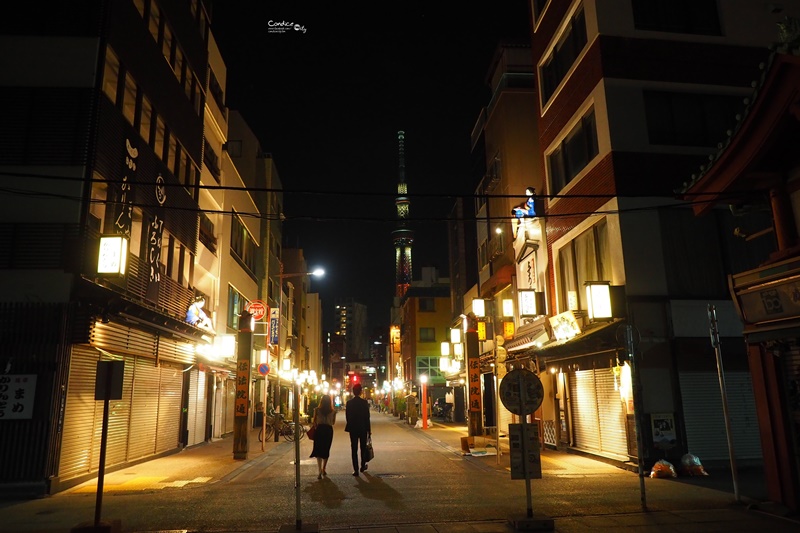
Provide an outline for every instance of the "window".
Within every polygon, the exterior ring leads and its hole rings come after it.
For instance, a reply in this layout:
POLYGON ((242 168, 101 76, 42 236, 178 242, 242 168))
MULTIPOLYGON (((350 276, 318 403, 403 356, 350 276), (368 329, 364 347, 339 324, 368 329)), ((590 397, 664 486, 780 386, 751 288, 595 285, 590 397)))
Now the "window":
POLYGON ((599 152, 594 110, 592 109, 576 124, 561 143, 547 158, 550 175, 552 190, 557 192, 561 190, 574 178, 578 175, 599 152))
POLYGON ((206 246, 212 253, 216 253, 217 245, 217 240, 214 233, 215 231, 214 224, 210 218, 205 213, 201 212, 200 214, 199 237, 200 242, 206 246))
POLYGON ((549 0, 531 0, 531 4, 534 23, 538 22, 545 7, 548 1, 549 0))
POLYGON ((736 113, 741 107, 742 97, 726 95, 675 93, 655 91, 644 91, 644 100, 649 142, 655 144, 681 146, 691 146, 712 147, 725 138, 725 132, 734 125, 736 113))
POLYGON ((142 236, 143 218, 142 209, 139 207, 134 207, 132 213, 132 220, 129 250, 131 254, 137 257, 141 257, 142 245, 142 236))
POLYGON ((145 0, 134 0, 134 4, 137 9, 142 17, 144 17, 145 7, 145 0))
POLYGON ((179 159, 179 155, 177 151, 177 140, 174 134, 170 130, 168 137, 168 142, 167 142, 164 162, 173 173, 173 175, 177 177, 178 173, 178 169, 177 164, 179 159))
POLYGON ((156 156, 163 160, 164 154, 164 150, 166 133, 166 129, 165 124, 161 116, 156 116, 156 124, 155 133, 152 145, 155 152, 156 156))
POLYGON ((156 42, 157 44, 159 41, 160 11, 155 1, 151 1, 150 8, 150 13, 148 27, 151 34, 156 42))
POLYGON ((435 311, 435 302, 434 298, 419 298, 419 311, 424 312, 431 312, 435 311))
POLYGON ((425 327, 419 327, 419 342, 436 342, 435 333, 435 328, 425 327))
POLYGON ((139 128, 140 134, 145 143, 149 144, 151 136, 152 118, 153 111, 152 106, 146 95, 142 95, 140 119, 139 120, 139 128))
POLYGON ((232 213, 231 236, 231 252, 250 273, 254 275, 256 271, 256 247, 255 242, 251 235, 239 217, 236 213, 232 213))
POLYGON ((105 180, 98 174, 94 172, 93 178, 90 207, 89 205, 89 226, 98 233, 102 233, 105 225, 106 206, 108 199, 108 186, 105 180))
POLYGON ((162 52, 168 64, 172 65, 172 55, 173 37, 172 32, 169 25, 165 24, 164 26, 162 42, 162 52))
POLYGON ((543 102, 547 102, 566 75, 583 49, 587 42, 586 23, 582 6, 573 16, 563 35, 541 68, 541 78, 543 102))
POLYGON ((635 29, 689 34, 722 35, 717 7, 717 0, 632 0, 635 29))
POLYGON ((239 325, 239 316, 249 301, 239 292, 231 286, 229 284, 228 289, 227 323, 228 327, 238 331, 239 325))
POLYGON ((112 49, 109 46, 106 51, 106 55, 104 68, 103 89, 104 92, 114 105, 117 101, 119 71, 120 67, 118 58, 112 49))
POLYGON ((585 304, 584 285, 586 281, 611 281, 612 277, 611 266, 611 252, 608 240, 607 221, 603 218, 601 221, 582 233, 564 247, 559 250, 559 281, 560 311, 584 309, 585 304))
POLYGON ((128 121, 130 125, 134 126, 134 120, 136 108, 136 96, 137 90, 136 83, 130 73, 125 73, 125 81, 122 105, 123 114, 128 121))
POLYGON ((443 384, 445 380, 444 376, 442 376, 439 366, 439 357, 418 356, 416 359, 417 378, 423 374, 428 376, 428 384, 443 384))

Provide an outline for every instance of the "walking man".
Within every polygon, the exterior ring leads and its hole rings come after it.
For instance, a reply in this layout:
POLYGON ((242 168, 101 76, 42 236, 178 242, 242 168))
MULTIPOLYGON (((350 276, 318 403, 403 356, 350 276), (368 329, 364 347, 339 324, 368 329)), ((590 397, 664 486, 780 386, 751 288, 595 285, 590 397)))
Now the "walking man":
POLYGON ((368 402, 361 397, 362 391, 362 384, 355 384, 353 387, 353 398, 347 401, 346 406, 346 424, 345 431, 350 433, 351 452, 354 476, 359 476, 359 467, 358 452, 360 447, 361 457, 361 464, 360 471, 363 472, 367 470, 367 440, 369 435, 371 435, 370 414, 369 406, 368 402))

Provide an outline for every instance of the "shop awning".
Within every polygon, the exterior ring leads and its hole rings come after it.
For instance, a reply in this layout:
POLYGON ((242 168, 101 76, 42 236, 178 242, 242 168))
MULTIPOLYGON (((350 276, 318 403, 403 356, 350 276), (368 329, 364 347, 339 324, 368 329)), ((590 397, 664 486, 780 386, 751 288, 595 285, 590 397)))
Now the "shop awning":
POLYGON ((619 351, 624 351, 624 337, 620 332, 618 341, 618 330, 625 320, 615 320, 610 322, 596 323, 590 325, 580 334, 568 340, 552 341, 535 350, 536 355, 544 362, 554 362, 589 356, 612 353, 619 351))

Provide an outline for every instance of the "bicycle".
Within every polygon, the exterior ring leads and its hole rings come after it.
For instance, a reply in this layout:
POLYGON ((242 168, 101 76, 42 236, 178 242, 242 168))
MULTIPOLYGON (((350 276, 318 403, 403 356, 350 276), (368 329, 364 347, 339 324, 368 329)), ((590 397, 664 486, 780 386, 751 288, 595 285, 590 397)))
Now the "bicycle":
MULTIPOLYGON (((305 438, 307 429, 303 424, 299 424, 299 433, 296 433, 295 428, 295 423, 286 421, 282 414, 277 413, 274 417, 267 416, 266 435, 267 442, 274 436, 274 432, 276 429, 276 416, 277 418, 277 430, 279 436, 283 436, 286 441, 291 442, 295 441, 295 434, 299 434, 300 441, 305 438)), ((259 431, 258 438, 260 443, 263 441, 264 428, 262 427, 259 431)))

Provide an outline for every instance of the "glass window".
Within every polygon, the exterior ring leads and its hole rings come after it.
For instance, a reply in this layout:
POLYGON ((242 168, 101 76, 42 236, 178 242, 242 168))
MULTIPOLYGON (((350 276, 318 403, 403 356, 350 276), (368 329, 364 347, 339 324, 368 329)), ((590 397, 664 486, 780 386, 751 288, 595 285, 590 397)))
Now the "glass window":
POLYGON ((148 26, 150 32, 154 39, 158 44, 159 40, 160 11, 155 1, 151 1, 150 8, 150 13, 148 26))
POLYGON ((594 111, 592 109, 573 127, 562 142, 547 158, 551 184, 554 191, 559 192, 580 173, 599 152, 598 141, 594 111))
POLYGON ((649 142, 653 144, 684 146, 712 147, 725 138, 725 132, 733 126, 736 120, 735 116, 742 106, 742 100, 739 96, 683 93, 673 93, 661 91, 644 91, 644 100, 649 142))
POLYGON ((104 69, 103 90, 112 103, 116 104, 117 99, 119 72, 120 67, 118 58, 112 49, 109 46, 106 51, 106 55, 104 69))
POLYGON ((146 95, 142 95, 141 109, 139 127, 140 134, 144 141, 149 144, 151 135, 152 117, 153 112, 151 103, 150 102, 146 95))
POLYGON ((176 155, 176 140, 172 132, 168 130, 166 134, 166 138, 164 158, 163 160, 167 167, 171 170, 174 168, 174 163, 176 155))
POLYGON ((156 125, 153 146, 155 152, 157 156, 163 160, 163 154, 165 142, 166 132, 165 124, 163 120, 160 116, 156 116, 156 125))
POLYGON ((137 257, 141 257, 142 239, 142 234, 143 218, 142 209, 138 207, 134 207, 132 213, 132 220, 130 240, 130 253, 137 257))
POLYGON ((172 32, 169 26, 165 23, 163 33, 162 48, 162 52, 164 56, 168 63, 172 66, 172 51, 173 39, 172 32))
POLYGON ((584 287, 586 281, 612 281, 611 258, 606 218, 602 220, 578 236, 565 246, 559 250, 559 283, 560 311, 584 309, 585 303, 584 287))
POLYGON ((436 342, 435 332, 435 328, 427 327, 419 327, 419 342, 436 342))
POLYGON ((444 376, 442 376, 439 365, 439 357, 419 356, 416 359, 417 378, 422 375, 427 375, 429 385, 432 383, 444 383, 444 376))
POLYGON ((175 58, 174 62, 173 69, 177 78, 179 82, 183 83, 185 72, 184 73, 185 61, 184 56, 180 46, 176 44, 175 49, 175 58))
POLYGON ((419 311, 424 312, 430 312, 435 311, 435 302, 434 298, 419 298, 419 311))
POLYGON ((238 331, 239 316, 244 308, 248 301, 244 296, 231 286, 229 284, 228 289, 227 323, 228 327, 238 331))
POLYGON ((238 258, 242 265, 248 269, 253 275, 256 270, 256 246, 253 238, 239 217, 234 212, 232 217, 231 240, 231 251, 234 257, 238 258))
POLYGON ((108 199, 108 186, 106 181, 96 172, 93 175, 93 179, 91 197, 91 202, 89 208, 89 224, 90 228, 102 234, 105 224, 106 206, 108 199))
POLYGON ((632 5, 635 25, 636 29, 677 33, 709 35, 721 35, 721 29, 717 5, 717 0, 633 0, 632 5))
POLYGON ((135 81, 130 73, 126 73, 122 108, 123 114, 128 121, 130 125, 134 126, 134 122, 136 107, 136 94, 137 90, 135 81))
POLYGON ((541 78, 543 102, 547 102, 560 84, 587 43, 587 38, 585 18, 583 8, 580 8, 573 16, 567 28, 541 68, 541 78))

